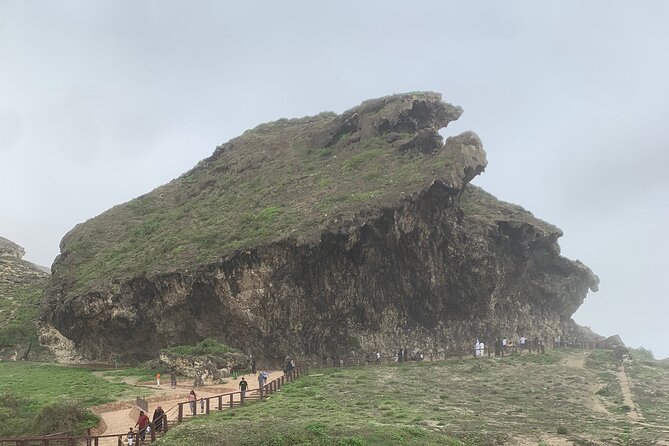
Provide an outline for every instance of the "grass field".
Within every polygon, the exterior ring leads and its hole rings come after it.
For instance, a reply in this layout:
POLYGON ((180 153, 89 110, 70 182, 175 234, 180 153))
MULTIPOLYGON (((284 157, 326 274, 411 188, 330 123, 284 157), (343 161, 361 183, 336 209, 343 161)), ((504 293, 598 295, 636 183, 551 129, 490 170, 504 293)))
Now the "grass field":
MULTIPOLYGON (((188 422, 172 430, 160 443, 167 446, 216 445, 258 445, 277 446, 300 445, 526 445, 574 444, 579 445, 654 445, 667 435, 662 428, 669 420, 665 414, 669 406, 666 393, 654 400, 653 425, 634 422, 623 406, 621 390, 615 378, 618 365, 609 351, 580 352, 552 351, 545 355, 520 355, 500 359, 490 358, 402 364, 387 366, 320 370, 287 386, 267 401, 252 404, 234 411, 219 413, 188 422)), ((656 368, 655 363, 643 367, 656 368)))
POLYGON ((49 427, 35 421, 41 418, 66 417, 63 411, 76 409, 82 411, 75 425, 54 424, 54 429, 64 429, 61 431, 79 430, 94 426, 98 419, 90 413, 86 413, 86 409, 96 405, 146 395, 149 391, 123 383, 122 379, 130 376, 149 380, 154 371, 147 369, 140 369, 111 370, 98 373, 88 368, 74 368, 48 364, 16 362, 0 362, 0 436, 12 436, 42 433, 49 433, 49 427))

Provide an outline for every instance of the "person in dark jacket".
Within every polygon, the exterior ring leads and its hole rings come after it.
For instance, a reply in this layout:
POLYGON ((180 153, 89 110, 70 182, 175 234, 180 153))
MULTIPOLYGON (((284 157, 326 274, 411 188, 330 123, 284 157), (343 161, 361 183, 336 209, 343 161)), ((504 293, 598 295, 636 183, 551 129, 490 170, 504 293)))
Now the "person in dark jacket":
POLYGON ((161 406, 157 406, 153 414, 152 420, 154 424, 156 432, 161 432, 163 428, 164 412, 161 406))

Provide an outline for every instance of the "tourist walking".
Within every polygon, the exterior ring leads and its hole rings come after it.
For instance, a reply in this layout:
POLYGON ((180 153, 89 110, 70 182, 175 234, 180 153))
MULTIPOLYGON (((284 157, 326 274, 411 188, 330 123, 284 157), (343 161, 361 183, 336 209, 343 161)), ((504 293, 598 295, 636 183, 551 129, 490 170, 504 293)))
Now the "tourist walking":
POLYGON ((239 383, 239 387, 241 392, 241 397, 242 399, 245 398, 245 394, 247 390, 248 386, 248 384, 244 377, 242 377, 239 383))
POLYGON ((163 421, 165 412, 163 410, 161 406, 157 406, 153 414, 152 420, 154 424, 155 430, 157 432, 161 432, 163 428, 163 421))
POLYGON ((197 398, 195 393, 194 390, 191 390, 188 396, 188 401, 190 406, 191 414, 194 415, 196 414, 196 404, 197 398))
POLYGON ((148 417, 143 410, 140 410, 138 420, 135 426, 138 427, 138 433, 139 441, 142 442, 145 440, 146 430, 150 423, 150 421, 148 417))

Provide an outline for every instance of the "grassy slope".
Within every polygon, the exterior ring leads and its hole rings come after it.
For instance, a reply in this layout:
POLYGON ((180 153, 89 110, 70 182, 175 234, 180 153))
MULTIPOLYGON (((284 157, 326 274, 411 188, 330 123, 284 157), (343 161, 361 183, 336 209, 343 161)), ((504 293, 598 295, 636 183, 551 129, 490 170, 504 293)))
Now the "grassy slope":
POLYGON ((48 275, 29 263, 17 258, 0 258, 0 349, 10 350, 31 345, 31 357, 37 357, 41 354, 46 354, 38 343, 35 323, 37 319, 42 292, 47 280, 48 275))
POLYGON ((432 156, 401 156, 379 137, 344 146, 346 141, 326 149, 310 149, 304 140, 304 132, 310 134, 330 121, 333 115, 320 115, 316 117, 262 125, 231 141, 222 153, 216 154, 176 180, 128 203, 113 208, 76 229, 66 237, 65 254, 62 258, 64 278, 80 288, 103 279, 196 264, 213 260, 235 249, 289 236, 313 237, 322 226, 337 216, 342 219, 369 205, 397 201, 403 192, 415 192, 430 183, 449 163, 449 156, 442 152, 432 156))
POLYGON ((112 370, 104 372, 108 379, 93 373, 93 369, 67 367, 47 364, 18 362, 0 362, 0 426, 0 436, 13 436, 39 433, 33 422, 37 414, 47 406, 71 401, 75 406, 88 407, 124 399, 131 399, 139 395, 147 395, 149 391, 122 383, 120 377, 137 376, 141 379, 151 379, 155 374, 154 370, 142 369, 112 370))
MULTIPOLYGON (((335 114, 322 114, 314 117, 279 121, 261 125, 230 141, 193 169, 175 180, 127 203, 115 207, 71 231, 64 239, 56 277, 69 289, 84 290, 117 277, 127 277, 147 272, 187 268, 219 258, 237 249, 288 237, 311 241, 328 225, 337 226, 375 208, 397 205, 402 197, 417 193, 452 170, 455 160, 444 149, 434 154, 401 154, 382 136, 350 143, 346 134, 333 146, 325 148, 310 147, 309 139, 333 121, 335 114)), ((514 208, 514 213, 532 219, 529 213, 514 208)), ((405 138, 409 134, 391 134, 392 138, 405 138)))
POLYGON ((660 361, 655 360, 646 352, 637 350, 633 352, 634 361, 631 365, 625 366, 630 377, 635 384, 632 388, 634 401, 639 405, 642 414, 647 422, 666 426, 669 419, 669 405, 665 404, 669 396, 669 364, 666 360, 660 361))
MULTIPOLYGON (((405 445, 455 445, 542 444, 561 438, 580 445, 653 445, 663 434, 656 428, 634 425, 620 407, 622 398, 613 378, 617 366, 608 352, 597 352, 587 362, 583 353, 571 355, 563 351, 552 351, 545 355, 525 355, 498 360, 485 358, 481 360, 466 359, 442 362, 376 367, 325 370, 287 386, 267 402, 256 403, 234 411, 219 413, 188 422, 174 429, 160 444, 169 446, 214 445, 405 445), (597 390, 609 386, 607 395, 596 394, 597 390), (559 426, 566 434, 557 434, 559 426)), ((669 408, 667 396, 654 402, 663 412, 669 408)), ((666 424, 669 418, 663 414, 657 421, 666 424)))

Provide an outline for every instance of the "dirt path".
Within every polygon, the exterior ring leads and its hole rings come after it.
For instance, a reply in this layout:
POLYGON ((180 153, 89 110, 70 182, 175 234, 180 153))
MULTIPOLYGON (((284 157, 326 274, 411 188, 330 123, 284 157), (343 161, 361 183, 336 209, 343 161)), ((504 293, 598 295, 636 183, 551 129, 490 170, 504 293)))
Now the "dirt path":
MULTIPOLYGON (((134 400, 130 400, 107 404, 93 408, 94 412, 101 417, 104 430, 97 435, 118 434, 127 433, 130 427, 134 426, 137 420, 139 411, 134 400)), ((161 406, 170 420, 176 419, 176 407, 179 402, 184 402, 192 387, 180 385, 175 389, 171 389, 169 384, 161 383, 161 386, 151 385, 143 385, 142 387, 153 389, 157 392, 145 399, 149 402, 148 414, 150 418, 157 406, 161 406)), ((231 379, 225 384, 208 385, 195 389, 198 399, 216 396, 224 393, 237 391, 240 378, 231 379)), ((112 438, 99 441, 101 446, 117 446, 117 439, 112 438)), ((247 380, 251 389, 257 388, 257 382, 255 376, 249 375, 247 380)), ((280 371, 272 371, 269 377, 270 381, 284 374, 280 371)))
POLYGON ((561 362, 562 365, 573 368, 581 370, 585 370, 585 362, 590 353, 587 352, 578 352, 580 353, 575 353, 568 356, 564 358, 561 362))
POLYGON ((643 417, 641 413, 640 408, 633 402, 629 377, 628 376, 625 371, 624 365, 621 365, 617 375, 621 390, 624 404, 631 409, 628 413, 627 411, 627 416, 634 421, 643 421, 643 417))
MULTIPOLYGON (((564 366, 586 371, 585 362, 590 353, 586 352, 581 352, 574 354, 568 356, 561 361, 564 366)), ((610 412, 606 408, 600 397, 595 393, 600 389, 593 379, 590 390, 592 395, 589 402, 589 408, 594 411, 603 414, 610 415, 610 412)))

